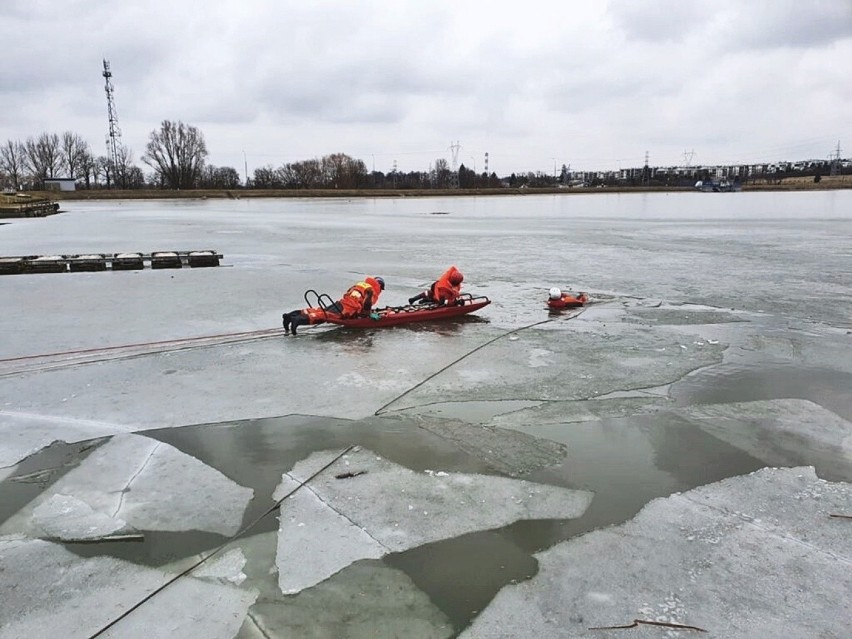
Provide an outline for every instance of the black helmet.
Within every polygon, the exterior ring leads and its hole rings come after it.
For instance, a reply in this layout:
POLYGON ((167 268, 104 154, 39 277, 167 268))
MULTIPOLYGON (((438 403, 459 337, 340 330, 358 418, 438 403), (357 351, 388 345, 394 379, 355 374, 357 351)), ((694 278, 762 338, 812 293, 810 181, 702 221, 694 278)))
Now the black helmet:
POLYGON ((383 278, 378 276, 374 278, 379 284, 382 291, 385 289, 385 283, 383 278))

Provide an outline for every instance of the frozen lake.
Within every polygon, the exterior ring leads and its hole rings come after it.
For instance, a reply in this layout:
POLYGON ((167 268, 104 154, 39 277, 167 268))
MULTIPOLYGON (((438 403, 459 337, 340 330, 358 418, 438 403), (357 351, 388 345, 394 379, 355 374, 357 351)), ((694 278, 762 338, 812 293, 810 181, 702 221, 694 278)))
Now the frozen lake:
MULTIPOLYGON (((124 571, 138 588, 117 604, 97 589, 73 609, 102 606, 101 615, 70 623, 54 609, 86 585, 85 579, 60 592, 34 591, 0 608, 0 638, 41 626, 67 636, 90 636, 143 598, 150 616, 205 596, 197 610, 221 636, 458 636, 498 636, 504 614, 532 598, 541 574, 553 592, 552 572, 583 542, 606 554, 606 543, 630 547, 629 537, 601 538, 622 526, 648 525, 645 507, 680 513, 674 495, 704 487, 744 498, 797 481, 823 487, 835 509, 849 514, 852 473, 852 192, 615 194, 444 198, 67 202, 59 215, 0 224, 0 256, 213 249, 225 255, 220 268, 0 276, 0 569, 0 589, 10 589, 17 568, 43 557, 46 580, 53 565, 96 574, 124 571), (278 328, 282 312, 304 306, 303 291, 313 288, 336 297, 364 275, 381 275, 388 284, 380 303, 401 304, 452 264, 465 273, 464 291, 488 296, 493 303, 472 317, 428 325, 359 331, 324 326, 303 329, 297 337, 231 334, 278 328), (549 314, 544 303, 550 286, 589 291, 594 302, 580 313, 549 314), (223 572, 214 577, 184 576, 150 601, 145 598, 162 583, 221 546, 223 572), (354 476, 336 481, 310 477, 323 462, 354 476), (798 480, 751 472, 767 468, 796 468, 798 480), (288 487, 299 490, 280 510, 269 512, 288 487)), ((849 596, 849 579, 825 585, 825 596, 849 596)), ((685 623, 703 612, 684 606, 669 616, 685 623)), ((729 626, 710 636, 749 636, 729 626)))

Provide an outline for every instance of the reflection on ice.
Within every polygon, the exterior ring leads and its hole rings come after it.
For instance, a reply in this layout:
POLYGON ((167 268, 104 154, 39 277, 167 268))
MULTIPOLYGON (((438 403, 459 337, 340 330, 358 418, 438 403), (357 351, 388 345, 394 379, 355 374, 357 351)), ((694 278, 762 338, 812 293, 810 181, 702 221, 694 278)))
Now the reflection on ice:
POLYGON ((401 637, 416 639, 440 639, 454 636, 453 628, 448 619, 404 573, 376 562, 360 562, 347 567, 326 581, 294 597, 288 597, 277 600, 257 600, 237 639, 251 639, 263 637, 344 637, 354 639, 395 639, 401 637))
POLYGON ((200 530, 232 536, 239 529, 244 511, 253 494, 252 490, 238 485, 213 468, 167 444, 140 435, 118 435, 100 447, 4 524, 0 532, 23 532, 33 537, 38 536, 67 540, 96 538, 99 530, 107 535, 121 529, 125 522, 137 530, 187 531, 200 530))
POLYGON ((773 466, 814 465, 821 476, 852 482, 852 423, 810 401, 798 399, 777 399, 769 401, 741 402, 726 404, 701 404, 685 408, 678 411, 703 429, 773 466))
MULTIPOLYGON (((580 517, 592 500, 590 493, 495 476, 415 472, 385 460, 366 450, 357 450, 316 477, 281 504, 278 550, 279 585, 283 592, 296 592, 316 584, 358 559, 379 557, 391 552, 398 552, 430 542, 506 525, 520 519, 567 519, 580 517), (347 471, 355 476, 336 478, 347 471)), ((278 500, 332 460, 335 452, 316 453, 285 475, 275 494, 278 500)))

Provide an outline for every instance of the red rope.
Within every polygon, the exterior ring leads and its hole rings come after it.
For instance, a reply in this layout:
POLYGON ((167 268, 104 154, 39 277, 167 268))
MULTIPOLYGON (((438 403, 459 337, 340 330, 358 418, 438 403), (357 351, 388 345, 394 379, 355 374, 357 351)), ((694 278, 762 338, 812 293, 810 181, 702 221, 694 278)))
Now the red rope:
POLYGON ((105 347, 84 349, 66 351, 1 359, 0 364, 5 363, 42 358, 89 354, 124 349, 163 345, 214 339, 254 335, 261 335, 280 331, 282 329, 277 328, 273 329, 266 329, 255 331, 236 332, 169 340, 155 341, 105 347))

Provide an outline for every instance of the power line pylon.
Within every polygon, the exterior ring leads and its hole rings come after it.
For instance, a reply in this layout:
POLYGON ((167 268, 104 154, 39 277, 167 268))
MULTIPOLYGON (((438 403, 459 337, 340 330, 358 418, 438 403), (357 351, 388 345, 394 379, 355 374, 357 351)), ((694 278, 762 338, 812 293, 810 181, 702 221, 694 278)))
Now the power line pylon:
POLYGON ((841 153, 840 142, 838 141, 835 153, 831 154, 830 157, 831 161, 830 166, 830 176, 836 176, 840 174, 840 167, 841 153))
POLYGON ((113 169, 113 178, 117 177, 117 168, 119 164, 119 153, 121 133, 118 125, 118 121, 114 98, 114 90, 111 79, 112 75, 109 61, 103 58, 103 67, 104 69, 102 74, 105 79, 105 90, 107 98, 109 126, 109 131, 106 140, 108 159, 113 169))
POLYGON ((458 159, 458 155, 460 148, 460 144, 457 140, 455 143, 451 143, 449 150, 451 151, 452 163, 452 168, 450 176, 450 189, 459 189, 458 159))

